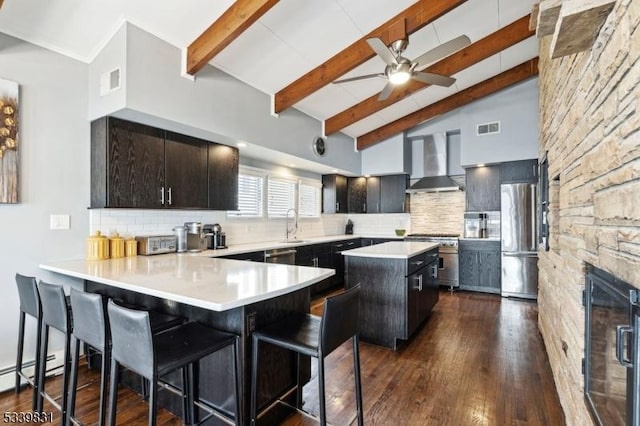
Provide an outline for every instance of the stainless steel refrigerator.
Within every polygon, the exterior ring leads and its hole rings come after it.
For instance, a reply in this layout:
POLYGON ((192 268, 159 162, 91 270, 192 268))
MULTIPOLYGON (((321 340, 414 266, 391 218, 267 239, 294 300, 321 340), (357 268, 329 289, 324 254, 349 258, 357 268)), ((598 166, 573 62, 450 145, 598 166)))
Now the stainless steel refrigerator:
POLYGON ((506 297, 515 297, 531 299, 537 299, 538 282, 537 251, 537 230, 536 215, 537 197, 536 184, 518 183, 519 184, 501 184, 501 257, 502 267, 501 296, 506 297))

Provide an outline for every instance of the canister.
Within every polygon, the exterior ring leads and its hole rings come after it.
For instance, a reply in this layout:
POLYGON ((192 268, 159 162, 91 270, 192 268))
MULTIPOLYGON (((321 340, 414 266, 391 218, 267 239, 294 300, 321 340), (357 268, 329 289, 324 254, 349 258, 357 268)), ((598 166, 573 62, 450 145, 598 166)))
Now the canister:
POLYGON ((132 257, 137 256, 137 247, 138 241, 133 237, 132 237, 125 240, 125 256, 128 257, 132 257))
POLYGON ((116 232, 109 238, 110 256, 112 258, 123 258, 125 255, 125 240, 116 232))
POLYGON ((87 238, 87 260, 103 260, 109 258, 109 240, 105 236, 101 235, 101 231, 96 231, 95 235, 93 235, 87 238))

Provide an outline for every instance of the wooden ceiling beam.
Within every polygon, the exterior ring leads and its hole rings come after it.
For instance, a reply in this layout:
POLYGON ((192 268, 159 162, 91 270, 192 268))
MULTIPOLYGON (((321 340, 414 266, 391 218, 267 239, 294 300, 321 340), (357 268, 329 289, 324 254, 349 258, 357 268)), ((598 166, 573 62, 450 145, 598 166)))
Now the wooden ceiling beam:
POLYGON ((363 149, 369 147, 435 117, 449 112, 489 95, 532 77, 538 75, 538 58, 534 58, 493 77, 425 107, 406 116, 363 135, 357 138, 357 149, 363 149))
POLYGON ((188 74, 194 75, 201 69, 214 57, 219 53, 276 4, 279 0, 236 0, 217 20, 194 41, 188 46, 187 51, 186 69, 188 74))
MULTIPOLYGON (((529 29, 529 14, 502 28, 486 37, 464 48, 423 70, 427 72, 446 75, 452 75, 532 36, 534 32, 529 29)), ((378 93, 327 119, 324 127, 326 136, 335 133, 354 123, 399 101, 416 92, 430 86, 415 80, 411 80, 401 87, 395 89, 385 101, 378 101, 378 93)))
POLYGON ((274 112, 279 113, 315 92, 375 56, 373 52, 366 41, 369 38, 380 38, 388 45, 397 39, 395 37, 398 32, 398 21, 404 21, 406 34, 412 34, 458 6, 466 2, 466 0, 419 0, 413 5, 358 40, 322 64, 307 73, 275 94, 274 99, 274 112))

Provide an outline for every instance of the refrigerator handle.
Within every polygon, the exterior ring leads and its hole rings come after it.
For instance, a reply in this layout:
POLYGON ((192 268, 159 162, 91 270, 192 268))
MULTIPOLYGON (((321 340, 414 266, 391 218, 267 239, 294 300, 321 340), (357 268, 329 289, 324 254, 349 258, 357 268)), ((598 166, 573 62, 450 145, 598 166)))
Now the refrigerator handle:
MULTIPOLYGON (((632 308, 633 315, 632 316, 632 323, 635 330, 632 334, 633 344, 632 352, 634 368, 633 369, 633 386, 632 397, 633 416, 631 424, 636 425, 640 424, 640 333, 638 332, 640 329, 640 316, 638 313, 638 306, 637 301, 634 300, 632 308)), ((634 292, 635 297, 637 298, 638 293, 634 292)))
POLYGON ((537 198, 536 189, 536 185, 532 183, 531 188, 531 207, 530 211, 531 219, 530 217, 531 227, 531 250, 536 252, 537 248, 536 246, 537 242, 537 221, 536 196, 537 198))
POLYGON ((618 325, 616 328, 616 357, 621 365, 625 367, 629 368, 633 367, 633 364, 629 358, 628 359, 625 353, 625 349, 628 346, 624 344, 627 340, 626 335, 632 335, 633 329, 631 326, 623 325, 618 325))

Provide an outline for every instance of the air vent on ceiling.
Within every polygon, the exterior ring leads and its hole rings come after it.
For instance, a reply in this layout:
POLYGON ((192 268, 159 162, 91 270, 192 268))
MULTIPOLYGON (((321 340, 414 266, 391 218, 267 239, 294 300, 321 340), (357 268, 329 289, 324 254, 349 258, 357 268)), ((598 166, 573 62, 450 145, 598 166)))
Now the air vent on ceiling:
POLYGON ((119 67, 111 71, 106 72, 101 75, 100 82, 100 96, 104 96, 120 88, 120 82, 121 78, 120 67, 119 67))
POLYGON ((482 135, 500 133, 500 121, 495 121, 497 122, 492 122, 488 123, 480 124, 477 125, 477 135, 482 135))

